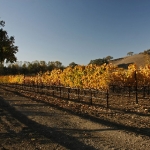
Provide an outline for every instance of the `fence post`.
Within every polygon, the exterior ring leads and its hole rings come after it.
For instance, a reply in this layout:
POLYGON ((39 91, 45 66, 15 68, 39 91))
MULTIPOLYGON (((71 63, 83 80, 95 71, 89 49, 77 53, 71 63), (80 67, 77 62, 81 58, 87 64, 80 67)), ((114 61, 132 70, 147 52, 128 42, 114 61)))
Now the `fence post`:
POLYGON ((80 94, 80 89, 78 87, 77 91, 78 97, 78 101, 80 101, 79 92, 80 94))
POLYGON ((143 86, 143 99, 145 96, 145 86, 143 86))
POLYGON ((138 104, 138 90, 137 85, 138 87, 137 78, 137 72, 135 70, 135 92, 136 96, 135 94, 136 98, 136 104, 138 104))
POLYGON ((70 86, 68 89, 68 101, 70 98, 70 86))
POLYGON ((90 88, 90 103, 92 106, 92 90, 90 88))
POLYGON ((59 86, 60 90, 60 99, 61 97, 61 86, 59 86))
POLYGON ((52 85, 52 95, 54 98, 54 85, 52 85))
POLYGON ((113 86, 113 94, 115 90, 115 85, 111 85, 113 86))
POLYGON ((129 91, 129 98, 131 95, 131 86, 128 87, 129 91))
POLYGON ((106 106, 108 109, 109 105, 109 92, 107 88, 106 95, 106 106))

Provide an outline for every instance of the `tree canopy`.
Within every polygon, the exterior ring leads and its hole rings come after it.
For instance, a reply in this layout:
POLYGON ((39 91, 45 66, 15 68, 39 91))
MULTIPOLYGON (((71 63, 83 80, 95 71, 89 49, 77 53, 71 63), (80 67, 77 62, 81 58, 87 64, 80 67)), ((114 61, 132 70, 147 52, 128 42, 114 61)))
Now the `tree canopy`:
POLYGON ((112 56, 108 56, 104 58, 109 61, 114 58, 112 56))
MULTIPOLYGON (((16 62, 17 59, 15 55, 18 51, 18 47, 14 45, 15 41, 15 38, 12 36, 9 37, 7 31, 6 31, 1 28, 0 31, 0 64, 3 64, 6 59, 6 62, 12 62, 10 63, 16 62)), ((4 21, 0 21, 0 26, 3 27, 5 26, 5 22, 4 21)))
POLYGON ((127 55, 129 56, 131 56, 135 53, 133 52, 128 52, 127 55))
POLYGON ((21 74, 30 75, 34 75, 40 72, 44 72, 43 73, 47 71, 51 71, 55 69, 59 69, 63 70, 65 68, 62 64, 61 62, 57 61, 49 61, 48 63, 42 60, 43 61, 41 61, 36 60, 31 62, 25 61, 17 61, 14 63, 7 63, 7 66, 0 67, 0 75, 10 75, 21 74), (2 69, 4 70, 1 70, 2 69))
POLYGON ((79 65, 74 62, 72 62, 68 65, 71 67, 76 67, 74 66, 79 65))
POLYGON ((92 64, 101 65, 105 63, 107 64, 108 62, 109 61, 105 58, 101 59, 100 57, 99 59, 91 60, 89 64, 92 64))
POLYGON ((146 49, 148 50, 144 50, 144 54, 150 54, 150 49, 146 49))

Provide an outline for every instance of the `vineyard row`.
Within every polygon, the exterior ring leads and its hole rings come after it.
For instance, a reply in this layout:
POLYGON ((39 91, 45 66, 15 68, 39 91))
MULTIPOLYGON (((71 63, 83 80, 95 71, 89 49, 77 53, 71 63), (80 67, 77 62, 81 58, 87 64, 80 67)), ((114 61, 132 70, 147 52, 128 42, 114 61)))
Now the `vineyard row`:
POLYGON ((19 75, 5 76, 0 76, 0 83, 6 83, 31 84, 36 84, 64 86, 67 87, 85 89, 93 89, 104 90, 104 92, 107 88, 109 91, 109 85, 131 86, 137 86, 135 85, 142 86, 149 86, 150 84, 150 66, 148 65, 142 68, 137 69, 135 64, 129 65, 128 69, 125 69, 119 68, 111 64, 106 65, 105 63, 104 65, 100 66, 93 65, 83 66, 76 66, 73 68, 69 67, 63 70, 63 71, 59 69, 52 70, 50 73, 49 71, 44 73, 40 72, 36 75, 32 76, 19 75))
POLYGON ((109 107, 109 103, 115 96, 126 97, 134 99, 134 103, 137 104, 138 104, 139 99, 149 99, 150 91, 150 86, 144 86, 136 88, 135 86, 131 87, 132 86, 123 86, 121 87, 117 85, 111 85, 109 89, 110 90, 103 91, 92 89, 83 89, 66 87, 53 85, 51 86, 28 84, 3 84, 5 83, 1 84, 0 83, 1 87, 8 87, 13 88, 16 90, 22 90, 30 92, 34 92, 41 95, 50 96, 67 100, 68 101, 72 101, 80 103, 86 103, 92 105, 98 104, 103 105, 103 106, 108 108, 109 107))

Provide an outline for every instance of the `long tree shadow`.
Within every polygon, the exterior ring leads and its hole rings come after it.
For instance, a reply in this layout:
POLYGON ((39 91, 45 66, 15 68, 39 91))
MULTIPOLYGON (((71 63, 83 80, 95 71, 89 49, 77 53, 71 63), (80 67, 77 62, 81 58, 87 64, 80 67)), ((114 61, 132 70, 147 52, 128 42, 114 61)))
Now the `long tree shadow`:
POLYGON ((33 150, 34 148, 32 147, 39 147, 38 145, 40 144, 40 147, 45 147, 48 145, 53 147, 55 150, 55 147, 59 147, 59 145, 55 143, 50 139, 46 138, 36 131, 32 130, 30 127, 26 126, 20 122, 15 118, 7 111, 8 107, 8 105, 7 105, 2 102, 0 104, 0 148, 1 150, 10 149, 15 149, 13 148, 22 149, 32 149, 30 148, 31 146, 33 150))
POLYGON ((96 116, 91 116, 87 114, 83 114, 74 112, 69 109, 64 108, 60 107, 57 105, 55 105, 51 103, 40 100, 39 100, 36 98, 32 98, 28 96, 26 96, 18 92, 16 92, 14 93, 24 97, 29 98, 35 101, 39 101, 45 103, 45 104, 58 109, 64 111, 68 112, 72 114, 76 115, 85 119, 89 119, 94 122, 102 124, 107 126, 114 127, 118 129, 124 130, 125 131, 129 131, 134 133, 143 135, 150 136, 150 128, 142 128, 134 127, 126 125, 121 124, 114 122, 110 121, 95 117, 96 116))
MULTIPOLYGON (((27 126, 33 130, 34 130, 42 135, 47 138, 50 139, 55 142, 67 148, 68 149, 80 149, 95 150, 95 148, 93 146, 87 145, 78 140, 77 138, 64 133, 63 129, 48 127, 45 125, 40 124, 30 119, 25 115, 16 110, 16 109, 7 103, 4 99, 0 98, 0 102, 4 104, 5 108, 6 109, 16 118, 21 122, 25 124, 27 126)), ((4 137, 10 136, 10 134, 5 134, 4 137)))

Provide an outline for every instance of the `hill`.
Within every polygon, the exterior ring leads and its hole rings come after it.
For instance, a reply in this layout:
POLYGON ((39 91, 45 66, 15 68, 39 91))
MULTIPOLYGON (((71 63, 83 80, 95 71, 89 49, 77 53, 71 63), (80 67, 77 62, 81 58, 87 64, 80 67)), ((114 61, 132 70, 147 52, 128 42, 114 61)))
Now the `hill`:
POLYGON ((131 56, 128 56, 116 59, 110 61, 110 63, 117 65, 118 67, 127 68, 128 68, 128 65, 131 64, 135 64, 138 66, 136 67, 144 66, 146 63, 146 55, 142 53, 138 54, 135 54, 131 56))

